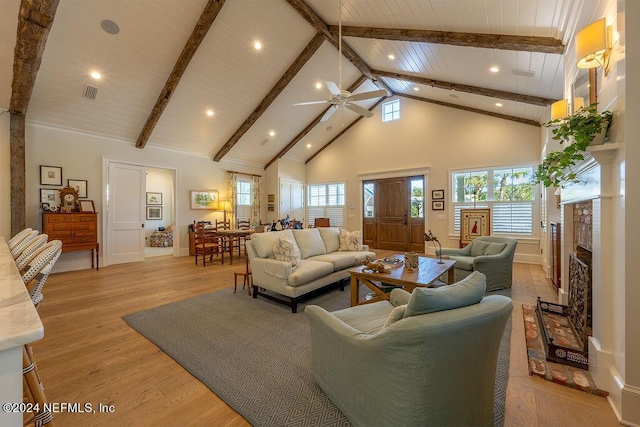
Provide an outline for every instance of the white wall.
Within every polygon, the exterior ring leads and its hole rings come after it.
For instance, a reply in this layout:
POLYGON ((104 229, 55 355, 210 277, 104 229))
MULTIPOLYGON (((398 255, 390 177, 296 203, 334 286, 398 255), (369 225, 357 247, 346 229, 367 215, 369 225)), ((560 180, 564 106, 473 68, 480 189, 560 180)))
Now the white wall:
MULTIPOLYGON (((354 204, 356 209, 347 211, 354 216, 347 219, 347 229, 362 229, 362 215, 361 184, 357 174, 382 172, 392 170, 420 169, 429 168, 425 191, 428 197, 433 189, 445 189, 445 211, 432 211, 429 205, 426 211, 426 227, 440 237, 444 247, 458 247, 458 238, 448 235, 448 216, 453 212, 449 203, 450 195, 449 173, 453 169, 534 163, 538 162, 540 152, 541 128, 460 110, 400 97, 400 120, 382 123, 379 107, 372 118, 362 120, 307 164, 306 184, 344 179, 347 183, 347 205, 354 204), (446 220, 436 218, 444 213, 446 220)), ((535 240, 518 244, 518 253, 521 261, 539 262, 539 241, 535 240)))
MULTIPOLYGON (((94 200, 96 211, 101 212, 100 221, 104 220, 103 166, 103 158, 108 160, 145 166, 177 169, 177 187, 175 197, 177 218, 175 222, 174 245, 179 245, 181 255, 188 255, 187 225, 194 221, 222 219, 223 211, 189 210, 189 190, 218 190, 222 200, 227 196, 227 170, 235 170, 248 173, 261 173, 262 169, 226 162, 215 162, 208 158, 196 157, 177 152, 149 146, 142 149, 135 148, 133 142, 117 140, 101 136, 68 131, 28 123, 26 131, 26 226, 41 229, 41 214, 39 200, 39 165, 62 166, 64 183, 68 177, 87 180, 89 198, 94 200)), ((89 254, 82 251, 62 255, 55 267, 57 271, 72 269, 89 268, 89 254)), ((99 239, 102 253, 105 249, 102 240, 103 226, 99 224, 99 239)), ((3 183, 1 192, 8 191, 8 183, 3 183)), ((9 210, 0 208, 9 215, 9 210)), ((0 156, 6 156, 6 149, 0 156)))

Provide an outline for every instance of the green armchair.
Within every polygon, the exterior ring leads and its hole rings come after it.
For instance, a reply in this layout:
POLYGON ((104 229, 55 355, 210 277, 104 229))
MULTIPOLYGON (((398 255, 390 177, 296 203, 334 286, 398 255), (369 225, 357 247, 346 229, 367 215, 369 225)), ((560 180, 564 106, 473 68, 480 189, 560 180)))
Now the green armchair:
POLYGON ((437 255, 442 254, 442 256, 456 261, 454 267, 455 281, 459 281, 476 271, 483 273, 487 279, 487 291, 511 288, 513 272, 513 261, 517 244, 517 239, 492 236, 483 236, 475 239, 465 247, 460 249, 454 249, 442 248, 441 251, 436 251, 437 255))
POLYGON ((496 366, 500 342, 513 306, 511 299, 500 295, 483 296, 485 291, 485 276, 476 272, 457 284, 435 288, 416 288, 412 294, 400 289, 393 289, 390 300, 357 306, 331 313, 318 306, 307 306, 305 312, 311 322, 312 367, 315 381, 354 426, 491 426, 494 422, 494 393, 496 366), (403 315, 394 315, 398 311, 404 311, 403 315), (400 319, 390 324, 393 317, 400 319))

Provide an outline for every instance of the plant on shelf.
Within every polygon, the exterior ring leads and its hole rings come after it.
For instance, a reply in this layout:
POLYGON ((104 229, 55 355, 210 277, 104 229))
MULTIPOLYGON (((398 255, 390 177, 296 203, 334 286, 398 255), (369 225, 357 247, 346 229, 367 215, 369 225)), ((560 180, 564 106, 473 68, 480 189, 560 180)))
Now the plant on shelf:
POLYGON ((606 134, 612 120, 612 114, 609 110, 598 114, 596 102, 589 106, 581 108, 572 115, 565 118, 553 120, 542 125, 546 127, 555 127, 552 131, 553 135, 552 139, 556 140, 560 143, 567 143, 563 150, 549 153, 538 167, 535 173, 535 183, 541 182, 546 187, 552 186, 561 187, 564 182, 578 182, 576 173, 571 170, 571 166, 584 159, 583 154, 596 136, 602 132, 606 134))

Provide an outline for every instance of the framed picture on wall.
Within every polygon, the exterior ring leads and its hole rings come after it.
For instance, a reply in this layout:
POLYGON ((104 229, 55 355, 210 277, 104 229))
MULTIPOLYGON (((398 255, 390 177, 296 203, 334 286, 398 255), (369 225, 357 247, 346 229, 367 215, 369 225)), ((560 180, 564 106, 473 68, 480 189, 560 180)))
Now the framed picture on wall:
POLYGON ((463 209, 460 211, 461 218, 460 225, 461 223, 460 232, 460 244, 465 246, 477 237, 490 235, 491 226, 490 225, 491 216, 490 209, 485 208, 483 209, 463 209))
POLYGON ((149 220, 162 220, 162 207, 158 206, 147 206, 146 209, 146 219, 149 220))
POLYGON ((440 200, 444 199, 444 190, 432 190, 432 200, 440 200))
POLYGON ((47 203, 50 205, 55 205, 57 201, 58 190, 56 189, 41 188, 40 191, 41 200, 39 201, 42 203, 47 203))
POLYGON ((62 186, 62 167, 52 166, 40 165, 40 185, 47 185, 62 186))
POLYGON ((162 193, 156 192, 146 192, 146 204, 149 205, 162 205, 162 193))
POLYGON ((87 188, 87 180, 68 179, 68 186, 75 188, 78 193, 78 198, 86 198, 88 197, 87 188))
POLYGON ((218 210, 219 200, 218 190, 191 190, 190 193, 190 209, 195 209, 218 210))
POLYGON ((95 209, 93 200, 80 200, 79 202, 79 206, 80 212, 85 213, 95 213, 95 209))
POLYGON ((436 201, 432 201, 432 210, 444 210, 444 200, 438 200, 436 201))

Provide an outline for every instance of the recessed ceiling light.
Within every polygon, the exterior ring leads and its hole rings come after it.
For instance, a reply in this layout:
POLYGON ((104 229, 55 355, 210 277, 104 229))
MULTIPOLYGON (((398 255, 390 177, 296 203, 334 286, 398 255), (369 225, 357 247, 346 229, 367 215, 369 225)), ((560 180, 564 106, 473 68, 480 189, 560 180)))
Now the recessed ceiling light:
POLYGON ((497 107, 502 107, 503 105, 503 104, 499 102, 495 104, 497 107))
POLYGON ((120 30, 118 24, 111 20, 105 20, 101 21, 101 27, 105 32, 109 34, 114 35, 118 34, 120 30))
POLYGON ((490 70, 491 72, 495 73, 499 72, 499 68, 495 66, 491 67, 490 70))
POLYGON ((212 110, 207 110, 206 112, 207 116, 211 117, 212 116, 214 115, 214 111, 212 110))
POLYGON ((311 148, 312 146, 313 145, 309 143, 305 146, 308 148, 311 148))
POLYGON ((316 90, 317 89, 321 89, 322 88, 322 84, 321 82, 317 82, 315 85, 316 90))
POLYGON ((263 47, 262 46, 261 42, 257 41, 254 44, 254 48, 257 50, 259 50, 263 47))
POLYGON ((101 79, 101 74, 99 72, 93 71, 95 72, 91 72, 91 77, 97 80, 101 79))
POLYGON ((388 57, 388 59, 393 60, 395 59, 395 56, 393 54, 389 54, 388 57))
POLYGON ((333 127, 331 126, 327 126, 326 129, 326 131, 331 131, 333 127))
POLYGON ((414 92, 415 91, 419 91, 419 87, 413 87, 414 92))
POLYGON ((270 131, 269 134, 269 136, 274 137, 276 133, 274 132, 276 131, 270 131))
POLYGON ((451 98, 458 99, 459 97, 457 94, 453 93, 449 95, 451 98))

